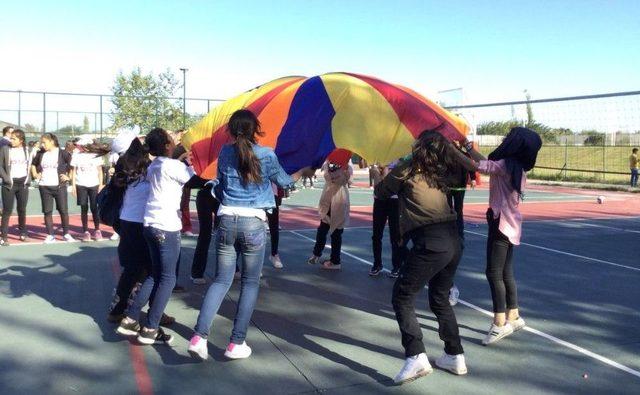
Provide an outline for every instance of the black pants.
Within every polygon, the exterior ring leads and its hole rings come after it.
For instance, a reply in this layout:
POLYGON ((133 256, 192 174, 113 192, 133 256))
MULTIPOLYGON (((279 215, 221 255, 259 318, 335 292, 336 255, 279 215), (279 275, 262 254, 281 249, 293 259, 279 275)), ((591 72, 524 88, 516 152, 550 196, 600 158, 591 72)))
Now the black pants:
POLYGON ((206 270, 208 254, 213 227, 217 227, 219 220, 216 215, 220 203, 211 194, 211 188, 206 187, 200 190, 196 196, 196 206, 199 223, 199 231, 196 248, 194 254, 191 270, 191 276, 194 278, 203 278, 206 270), (215 215, 215 220, 212 219, 215 215))
POLYGON ((94 229, 98 230, 100 224, 97 209, 96 199, 98 191, 98 187, 88 187, 77 185, 76 187, 77 203, 81 208, 81 217, 83 232, 88 231, 88 211, 90 208, 94 225, 94 229))
POLYGON ((503 233, 499 229, 500 218, 493 218, 493 211, 489 208, 486 214, 489 227, 487 246, 487 257, 486 276, 489 282, 492 296, 493 308, 493 313, 504 313, 508 309, 514 309, 518 308, 517 294, 517 289, 514 275, 512 259, 513 255, 513 245, 503 233))
POLYGON ((49 235, 53 235, 53 220, 52 216, 54 199, 56 204, 56 208, 61 218, 63 234, 67 234, 69 230, 68 202, 67 188, 66 183, 58 186, 40 186, 39 189, 47 234, 49 235))
POLYGON ((406 261, 400 270, 400 275, 394 284, 392 302, 402 337, 402 343, 407 357, 426 352, 422 339, 422 331, 415 314, 415 297, 428 284, 429 304, 438 321, 440 339, 444 341, 445 345, 444 349, 447 354, 454 355, 463 353, 456 317, 448 299, 449 291, 451 287, 461 255, 460 242, 454 221, 426 226, 412 231, 407 235, 413 242, 413 246, 407 257, 406 261))
POLYGON ((457 222, 458 233, 461 240, 464 244, 464 222, 463 209, 465 194, 466 190, 451 190, 447 195, 448 205, 456 212, 457 216, 457 222))
POLYGON ((122 271, 116 289, 114 301, 111 308, 110 313, 116 315, 123 314, 127 307, 129 299, 136 283, 143 281, 151 271, 151 260, 148 247, 145 239, 143 236, 143 224, 121 220, 119 231, 120 238, 118 248, 118 255, 122 271))
POLYGON ((8 226, 11 214, 12 214, 15 202, 17 201, 17 209, 20 235, 26 235, 26 207, 28 199, 28 195, 29 191, 25 184, 26 177, 17 179, 13 179, 13 184, 11 188, 1 187, 2 205, 3 210, 2 215, 0 232, 2 238, 6 238, 8 234, 8 226))
POLYGON ((274 195, 276 206, 271 213, 267 212, 268 225, 270 234, 271 253, 272 257, 278 254, 279 240, 279 207, 282 202, 282 198, 274 195))
POLYGON ((384 200, 378 199, 374 199, 373 210, 373 232, 372 239, 374 262, 374 267, 379 268, 383 268, 382 259, 382 240, 385 226, 388 220, 389 226, 389 235, 392 252, 392 262, 393 270, 398 270, 401 266, 403 262, 405 254, 399 227, 399 204, 398 199, 388 199, 384 200))
MULTIPOLYGON (((334 264, 341 264, 341 250, 343 229, 335 229, 331 235, 331 262, 334 264)), ((321 221, 319 226, 317 229, 315 246, 312 253, 316 256, 321 256, 327 240, 327 236, 330 229, 330 225, 321 221)))

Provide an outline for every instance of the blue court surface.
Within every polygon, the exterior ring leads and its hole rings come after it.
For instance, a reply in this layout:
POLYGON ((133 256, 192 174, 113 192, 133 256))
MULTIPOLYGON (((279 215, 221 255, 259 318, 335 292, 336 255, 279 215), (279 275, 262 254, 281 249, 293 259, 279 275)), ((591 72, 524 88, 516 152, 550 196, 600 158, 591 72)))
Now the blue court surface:
MULTIPOLYGON (((515 268, 522 315, 529 327, 488 348, 480 344, 490 325, 491 296, 485 274, 486 225, 467 224, 464 255, 456 277, 462 300, 454 307, 459 322, 469 373, 460 377, 438 370, 412 383, 394 387, 392 378, 404 364, 400 336, 390 301, 393 280, 384 275, 372 278, 367 274, 372 261, 370 226, 348 228, 344 234, 342 272, 326 272, 305 263, 311 252, 316 229, 284 228, 281 233, 280 250, 285 269, 275 270, 266 259, 259 299, 247 340, 254 352, 250 359, 230 362, 222 356, 230 334, 240 287, 235 283, 214 323, 209 343, 210 360, 201 364, 188 356, 187 346, 207 285, 192 285, 188 279, 196 239, 184 237, 180 280, 188 292, 174 294, 166 311, 178 320, 167 330, 177 336, 173 346, 140 346, 114 334, 115 325, 106 322, 106 312, 119 271, 115 242, 19 245, 0 249, 0 394, 170 394, 221 393, 299 394, 306 393, 359 394, 397 393, 480 394, 640 394, 640 245, 640 217, 530 221, 524 224, 523 244, 515 249, 515 268)), ((433 360, 443 352, 435 318, 429 310, 425 291, 416 302, 429 358, 433 360)), ((291 208, 316 198, 316 191, 305 190, 286 201, 291 208)), ((211 248, 207 274, 210 280, 215 262, 215 250, 211 248)), ((473 191, 468 201, 486 199, 482 191, 473 191)), ((383 259, 389 268, 389 247, 385 243, 383 259)))

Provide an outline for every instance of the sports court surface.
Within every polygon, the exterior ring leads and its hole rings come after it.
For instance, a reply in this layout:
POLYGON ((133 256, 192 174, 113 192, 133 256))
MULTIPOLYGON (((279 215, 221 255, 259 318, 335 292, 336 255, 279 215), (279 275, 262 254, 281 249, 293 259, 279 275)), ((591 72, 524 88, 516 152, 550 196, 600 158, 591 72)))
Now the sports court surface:
MULTIPOLYGON (((265 260, 261 291, 247 341, 254 350, 251 359, 228 362, 222 355, 230 334, 239 287, 235 283, 214 324, 209 344, 210 360, 200 364, 189 357, 186 349, 206 287, 188 282, 195 238, 183 238, 180 283, 188 288, 186 293, 174 294, 166 311, 178 320, 168 331, 176 336, 173 346, 139 346, 114 334, 115 326, 106 322, 106 313, 119 270, 115 241, 41 244, 43 227, 37 190, 31 190, 30 219, 31 243, 22 243, 12 238, 12 246, 0 250, 0 394, 93 394, 246 393, 291 394, 322 392, 332 394, 394 393, 483 394, 561 393, 570 394, 640 394, 640 195, 531 186, 522 207, 525 220, 522 245, 515 249, 515 265, 522 316, 527 320, 528 328, 486 348, 480 343, 490 324, 491 297, 484 274, 486 233, 484 218, 488 193, 484 187, 466 193, 466 246, 456 279, 462 299, 455 309, 461 331, 469 373, 461 378, 437 369, 430 375, 397 388, 391 380, 404 363, 399 333, 390 302, 393 280, 384 275, 372 278, 367 273, 371 264, 371 192, 361 179, 351 191, 352 206, 351 227, 344 232, 342 272, 326 272, 305 263, 311 251, 318 219, 314 208, 321 190, 302 190, 285 201, 281 219, 280 252, 285 268, 277 271, 265 260), (596 195, 605 195, 605 204, 596 204, 596 195)), ((428 356, 432 360, 443 352, 437 333, 437 324, 426 303, 426 292, 416 301, 428 356)), ((72 215, 72 232, 80 232, 78 214, 72 215)), ((209 277, 215 264, 215 250, 210 248, 209 277)), ((383 258, 389 268, 390 253, 386 239, 383 258)), ((70 208, 76 213, 75 200, 70 197, 70 208)))

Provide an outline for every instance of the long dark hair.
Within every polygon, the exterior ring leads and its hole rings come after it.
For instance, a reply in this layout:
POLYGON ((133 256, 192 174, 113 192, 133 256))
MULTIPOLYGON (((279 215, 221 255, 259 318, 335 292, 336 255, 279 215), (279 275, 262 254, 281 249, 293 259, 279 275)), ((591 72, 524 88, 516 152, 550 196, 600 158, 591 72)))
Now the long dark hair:
POLYGON ((172 153, 168 153, 166 146, 171 142, 171 137, 165 129, 161 128, 154 128, 146 135, 145 140, 145 144, 148 148, 150 154, 156 157, 163 156, 168 156, 172 153))
POLYGON ((238 169, 241 177, 244 184, 253 183, 260 183, 262 180, 260 163, 253 151, 252 145, 256 143, 256 136, 262 136, 264 135, 260 128, 260 123, 254 113, 249 110, 243 109, 233 113, 228 123, 229 132, 236 140, 234 145, 238 155, 238 169))
POLYGON ((449 188, 451 171, 455 166, 455 161, 453 156, 450 152, 450 144, 442 134, 432 130, 424 130, 413 144, 409 177, 418 176, 422 177, 431 188, 435 188, 446 193, 449 188))
POLYGON ((59 143, 58 139, 56 135, 52 133, 44 133, 41 137, 51 141, 54 143, 55 147, 58 147, 59 149, 59 143))
POLYGON ((25 134, 23 130, 19 129, 15 129, 14 131, 13 129, 12 135, 17 137, 20 140, 22 147, 26 147, 25 134))
POLYGON ((137 138, 135 138, 128 149, 118 160, 115 167, 115 171, 113 181, 115 186, 123 188, 132 183, 137 182, 145 178, 148 166, 150 165, 149 153, 146 146, 141 143, 137 138))

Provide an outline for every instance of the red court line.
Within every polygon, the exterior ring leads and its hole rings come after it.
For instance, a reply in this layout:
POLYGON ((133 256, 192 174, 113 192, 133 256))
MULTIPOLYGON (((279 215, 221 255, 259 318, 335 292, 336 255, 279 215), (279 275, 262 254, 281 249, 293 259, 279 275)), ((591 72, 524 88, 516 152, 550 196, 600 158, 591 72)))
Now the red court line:
MULTIPOLYGON (((139 394, 144 395, 153 395, 153 388, 152 383, 146 364, 142 348, 129 343, 128 348, 133 369, 135 379, 139 394)), ((118 262, 117 255, 112 262, 111 268, 115 279, 118 280, 121 271, 118 262)))

